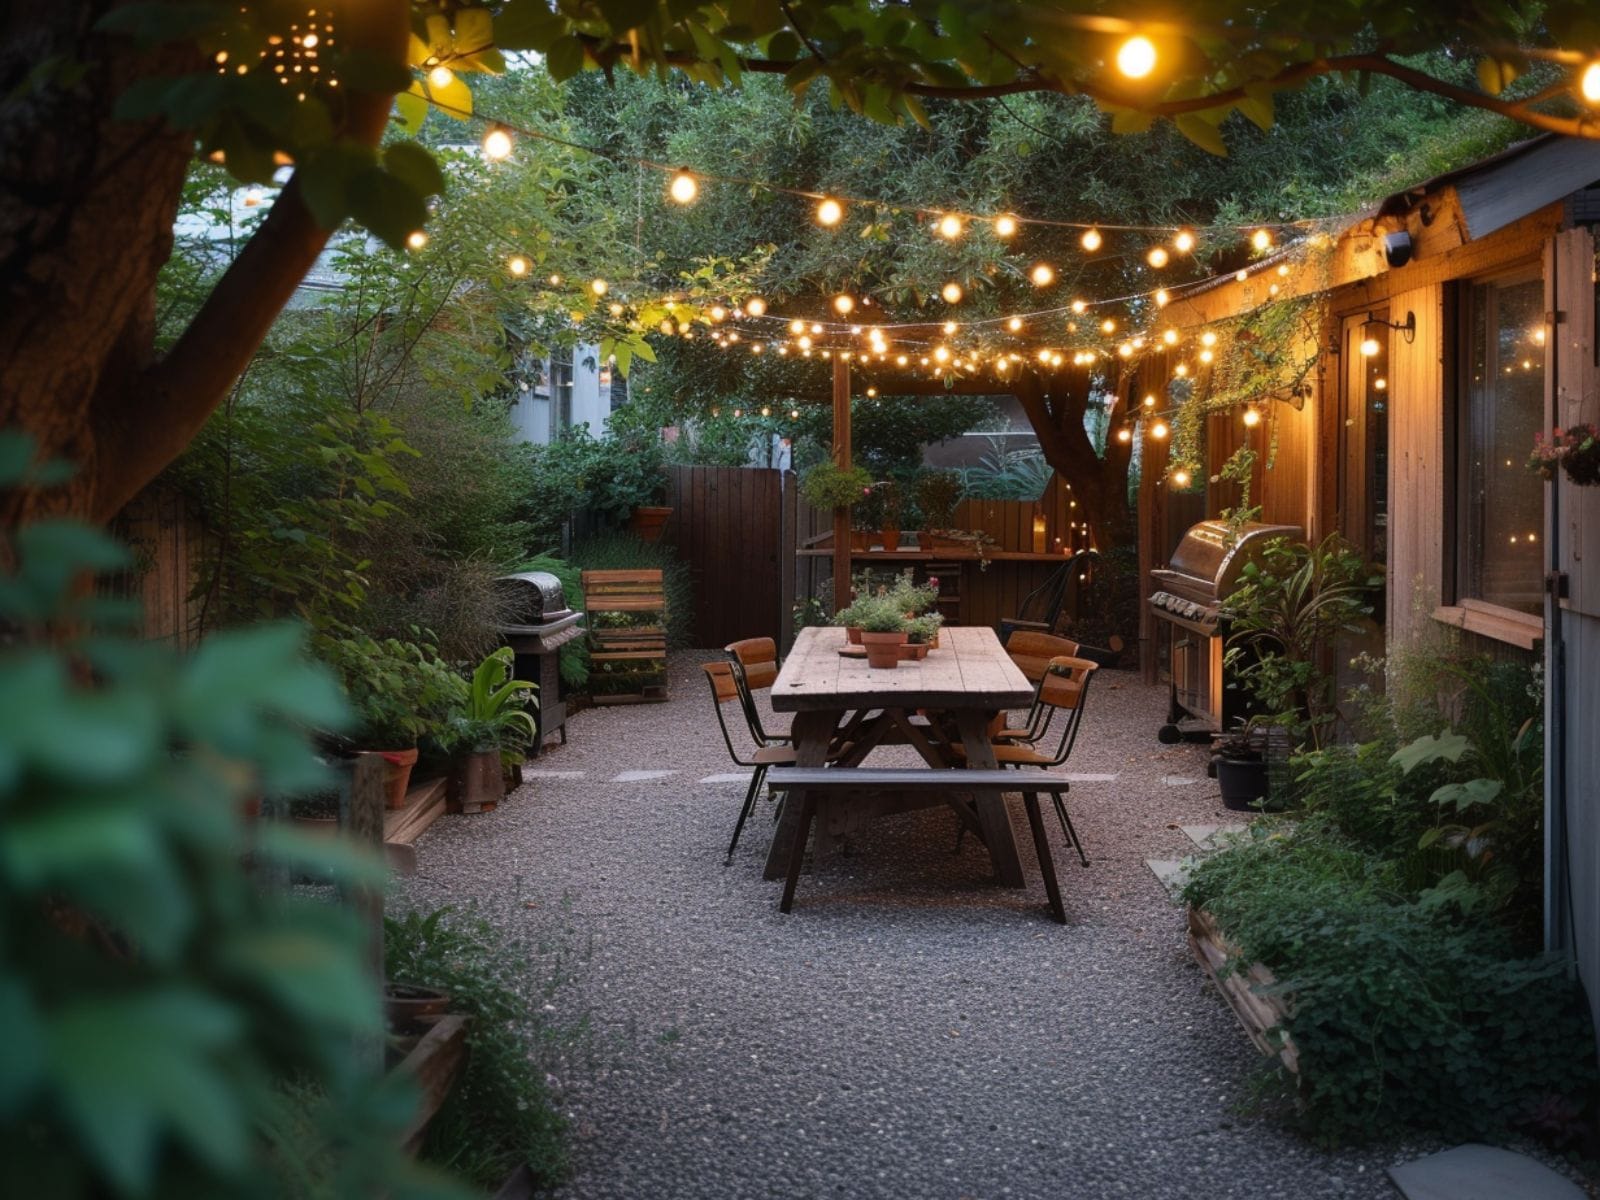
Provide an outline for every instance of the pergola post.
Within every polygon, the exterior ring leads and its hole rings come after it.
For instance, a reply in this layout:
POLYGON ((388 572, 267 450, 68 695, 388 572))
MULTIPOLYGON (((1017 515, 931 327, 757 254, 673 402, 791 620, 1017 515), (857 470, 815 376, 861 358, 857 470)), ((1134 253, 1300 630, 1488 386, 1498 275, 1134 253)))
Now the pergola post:
MULTIPOLYGON (((836 353, 833 357, 833 431, 832 442, 834 461, 841 469, 848 470, 852 461, 850 391, 850 369, 848 361, 836 353)), ((833 591, 835 612, 851 604, 851 576, 852 570, 850 509, 836 506, 833 513, 833 591)))

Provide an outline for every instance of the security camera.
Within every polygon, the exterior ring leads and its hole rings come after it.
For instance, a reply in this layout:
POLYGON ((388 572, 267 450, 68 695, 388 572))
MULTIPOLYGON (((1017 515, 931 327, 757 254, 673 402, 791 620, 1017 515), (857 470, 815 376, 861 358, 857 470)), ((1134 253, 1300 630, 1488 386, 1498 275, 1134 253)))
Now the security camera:
POLYGON ((1391 268, 1399 268, 1407 264, 1413 256, 1414 250, 1412 239, 1409 233, 1402 231, 1386 234, 1383 238, 1383 252, 1387 265, 1391 268))

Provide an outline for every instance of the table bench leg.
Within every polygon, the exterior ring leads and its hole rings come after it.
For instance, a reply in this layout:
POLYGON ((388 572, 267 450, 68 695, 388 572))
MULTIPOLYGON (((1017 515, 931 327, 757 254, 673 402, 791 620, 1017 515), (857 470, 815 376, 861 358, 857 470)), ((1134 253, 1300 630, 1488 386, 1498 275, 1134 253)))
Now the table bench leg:
POLYGON ((786 881, 780 904, 780 911, 786 913, 790 912, 799 877, 802 869, 816 808, 814 793, 804 792, 799 817, 790 849, 786 881))
POLYGON ((1050 907, 1058 923, 1066 924, 1066 917, 1053 862, 1053 857, 1046 833, 1038 800, 1037 793, 1024 792, 1024 804, 1032 833, 1034 844, 1045 886, 1050 907))

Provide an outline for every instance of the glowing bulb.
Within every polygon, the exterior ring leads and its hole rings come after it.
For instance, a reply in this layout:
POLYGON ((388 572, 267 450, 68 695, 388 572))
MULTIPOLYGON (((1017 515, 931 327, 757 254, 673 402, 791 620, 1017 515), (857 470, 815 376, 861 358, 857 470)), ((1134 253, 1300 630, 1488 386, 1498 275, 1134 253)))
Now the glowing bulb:
POLYGON ((1098 250, 1103 244, 1103 237, 1097 228, 1090 228, 1084 232, 1081 238, 1081 244, 1084 250, 1092 253, 1098 250))
POLYGON ((1206 347, 1211 347, 1215 345, 1218 339, 1215 332, 1208 330, 1202 333, 1200 340, 1202 345, 1206 347))
POLYGON ((1126 444, 1130 442, 1132 435, 1130 430, 1127 427, 1123 427, 1118 430, 1117 439, 1120 443, 1126 444))
POLYGON ((521 255, 514 255, 508 260, 507 269, 512 276, 520 278, 524 276, 530 271, 531 263, 527 258, 521 255))
POLYGON ((866 391, 866 395, 870 398, 875 398, 878 393, 878 389, 874 386, 869 386, 866 391))
POLYGON ((950 352, 945 346, 941 345, 936 347, 933 353, 933 357, 935 361, 942 364, 946 362, 950 359, 950 352))
POLYGON ((1162 339, 1165 344, 1169 346, 1176 345, 1179 339, 1177 331, 1173 329, 1168 329, 1162 333, 1162 339))
POLYGON ((257 207, 262 203, 263 197, 262 189, 253 187, 246 190, 242 203, 244 207, 257 207))
POLYGON ((442 64, 432 68, 428 75, 429 84, 435 89, 443 89, 448 87, 456 80, 453 72, 442 64))
POLYGON ((1004 239, 1014 236, 1018 228, 1016 219, 1009 215, 1002 215, 994 221, 994 232, 997 237, 1004 239))
POLYGON ((1142 400, 1143 407, 1152 408, 1156 405, 1156 396, 1152 393, 1147 393, 1142 400))
POLYGON ((797 335, 804 333, 806 328, 805 323, 799 319, 795 319, 790 322, 789 329, 790 333, 797 335))
POLYGON ((669 194, 672 200, 679 204, 686 205, 692 203, 698 196, 698 184, 695 178, 686 170, 680 169, 672 178, 669 188, 669 194))
POLYGON ((906 366, 909 360, 907 355, 903 354, 898 354, 895 359, 896 365, 902 366, 906 366))
POLYGON ((1171 476, 1173 484, 1180 488, 1188 487, 1191 478, 1188 472, 1182 469, 1177 469, 1171 476))
POLYGON ((839 223, 843 215, 843 208, 839 202, 831 198, 825 198, 818 205, 816 211, 816 220, 823 226, 830 227, 839 223))
POLYGON ((1244 269, 1240 269, 1235 276, 1235 281, 1242 283, 1248 279, 1248 272, 1244 269))
POLYGON ((1130 79, 1142 79, 1151 73, 1155 66, 1157 55, 1155 46, 1146 36, 1136 36, 1128 39, 1117 49, 1116 60, 1118 70, 1130 79))
POLYGON ((1174 249, 1180 253, 1189 253, 1195 247, 1195 237, 1191 230, 1183 229, 1178 231, 1173 240, 1174 249))
POLYGON ((1179 377, 1183 377, 1187 376, 1189 369, 1187 363, 1179 363, 1174 368, 1174 374, 1179 377))
POLYGON ((854 298, 847 294, 840 294, 833 299, 833 308, 841 315, 846 315, 854 310, 855 304, 854 298))
POLYGON ((1161 269, 1167 266, 1169 261, 1169 255, 1166 249, 1160 246, 1154 246, 1147 252, 1147 262, 1153 269, 1161 269))
POLYGON ((767 405, 763 405, 760 410, 761 417, 770 417, 771 413, 771 408, 767 405))
POLYGON ((1257 252, 1262 252, 1271 248, 1273 241, 1271 232, 1264 228, 1259 228, 1251 235, 1251 245, 1257 252))
POLYGON ((790 419, 794 420, 799 418, 800 414, 799 410, 797 408, 791 409, 789 413, 790 419))
MULTIPOLYGON (((551 286, 560 286, 562 282, 562 277, 558 274, 553 274, 548 277, 548 281, 551 286)), ((668 306, 669 310, 674 306, 669 304, 668 306)))
POLYGON ((1045 263, 1039 263, 1034 266, 1029 276, 1036 287, 1047 287, 1055 281, 1056 276, 1052 267, 1045 263))
POLYGON ((954 215, 946 214, 937 222, 936 229, 939 235, 948 240, 955 240, 961 236, 964 228, 960 219, 954 215))
POLYGON ((741 418, 743 415, 743 410, 737 407, 733 409, 732 414, 734 418, 741 418))
POLYGON ((1075 299, 1071 305, 1072 312, 1076 314, 1081 314, 1086 311, 1087 303, 1081 299, 1075 299))
POLYGON ((1134 352, 1134 345, 1130 342, 1124 342, 1119 346, 1118 351, 1119 355, 1124 358, 1130 358, 1134 352))
POLYGON ((1165 422, 1158 420, 1151 426, 1150 433, 1151 437, 1157 440, 1163 440, 1169 435, 1169 428, 1165 422))
POLYGON ((589 286, 592 293, 597 297, 605 295, 610 290, 606 280, 599 278, 592 280, 589 286))
POLYGON ((1261 414, 1255 407, 1246 407, 1242 415, 1242 419, 1244 426, 1252 428, 1258 426, 1261 420, 1261 414))
POLYGON ((952 320, 948 320, 942 324, 942 332, 947 336, 954 335, 958 330, 958 323, 952 320))
POLYGON ((1210 349, 1202 349, 1197 357, 1202 364, 1210 364, 1214 359, 1214 352, 1210 349))
POLYGON ((409 248, 413 250, 419 250, 426 246, 428 239, 428 234, 420 229, 409 234, 406 239, 406 243, 409 248))
POLYGON ((1007 328, 1013 333, 1021 331, 1023 327, 1023 322, 1020 317, 1014 316, 1007 321, 1007 328))
MULTIPOLYGON (((620 317, 625 310, 623 305, 617 302, 613 302, 608 306, 608 310, 613 317, 620 317)), ((733 334, 733 338, 737 339, 737 334, 733 334)))
POLYGON ((813 323, 810 328, 810 332, 814 335, 819 335, 823 333, 823 326, 819 323, 813 323))
POLYGON ((708 314, 710 318, 713 322, 721 322, 727 317, 727 311, 722 305, 718 304, 711 307, 708 314))
POLYGON ((513 149, 513 141, 509 131, 496 125, 486 133, 482 143, 483 156, 490 161, 500 161, 509 157, 513 149))
POLYGON ((809 351, 813 345, 812 338, 808 335, 803 335, 798 338, 797 345, 804 351, 809 351))
POLYGON ((766 311, 766 306, 764 300, 759 297, 752 297, 746 302, 745 307, 749 315, 753 317, 759 317, 764 315, 766 311))
POLYGON ((962 287, 953 280, 944 284, 941 290, 941 296, 948 304, 956 304, 961 300, 964 293, 962 287))
POLYGON ((1100 329, 1103 333, 1108 335, 1114 332, 1116 328, 1116 323, 1114 319, 1108 317, 1102 321, 1100 329))
POLYGON ((1583 72, 1580 81, 1580 90, 1584 99, 1591 104, 1600 103, 1600 61, 1596 61, 1589 64, 1583 72))
POLYGON ((1380 344, 1376 338, 1370 337, 1366 337, 1360 344, 1359 350, 1362 356, 1370 358, 1379 354, 1381 350, 1380 344))
POLYGON ((1154 294, 1154 299, 1158 307, 1164 308, 1170 301, 1170 296, 1165 288, 1160 288, 1154 294))

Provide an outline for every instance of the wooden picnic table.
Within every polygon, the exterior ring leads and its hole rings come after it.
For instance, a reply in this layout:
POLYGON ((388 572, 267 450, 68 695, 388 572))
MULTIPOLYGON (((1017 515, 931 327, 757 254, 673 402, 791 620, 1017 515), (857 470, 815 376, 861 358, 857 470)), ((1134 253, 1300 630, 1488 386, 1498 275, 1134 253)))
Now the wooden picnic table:
MULTIPOLYGON (((996 712, 1028 706, 1035 689, 1007 656, 994 631, 987 627, 947 627, 940 631, 940 645, 921 660, 903 662, 894 670, 869 668, 865 659, 841 655, 847 632, 838 626, 802 629, 770 692, 773 710, 794 713, 793 730, 798 766, 846 770, 859 765, 872 749, 890 739, 913 745, 932 769, 951 766, 927 728, 910 719, 921 709, 953 728, 965 749, 965 763, 972 768, 997 768, 987 726, 996 712), (851 752, 829 765, 829 750, 836 731, 847 722, 854 723, 851 752)), ((820 807, 816 851, 823 856, 850 831, 872 816, 949 803, 989 848, 998 882, 1009 887, 1025 886, 1016 839, 1002 793, 993 789, 962 796, 930 780, 929 792, 865 793, 849 802, 826 796, 820 807)), ((801 808, 792 794, 785 805, 766 863, 765 877, 772 880, 785 874, 801 808)))

